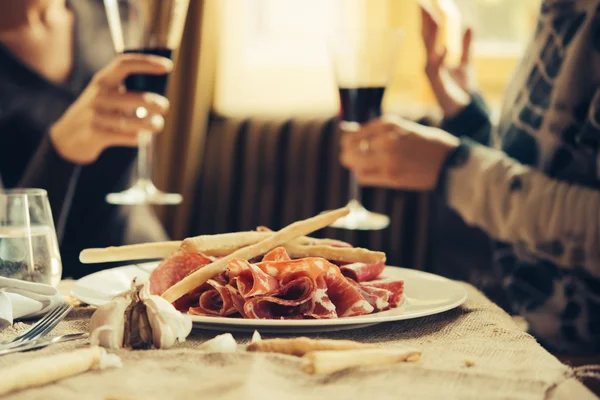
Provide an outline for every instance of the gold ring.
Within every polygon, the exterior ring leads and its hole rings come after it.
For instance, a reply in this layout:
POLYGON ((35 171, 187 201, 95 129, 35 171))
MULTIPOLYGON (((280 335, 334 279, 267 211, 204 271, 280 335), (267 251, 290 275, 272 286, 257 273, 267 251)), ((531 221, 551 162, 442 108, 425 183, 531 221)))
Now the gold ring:
POLYGON ((361 153, 366 153, 370 151, 370 141, 367 139, 361 139, 359 143, 359 149, 361 153))

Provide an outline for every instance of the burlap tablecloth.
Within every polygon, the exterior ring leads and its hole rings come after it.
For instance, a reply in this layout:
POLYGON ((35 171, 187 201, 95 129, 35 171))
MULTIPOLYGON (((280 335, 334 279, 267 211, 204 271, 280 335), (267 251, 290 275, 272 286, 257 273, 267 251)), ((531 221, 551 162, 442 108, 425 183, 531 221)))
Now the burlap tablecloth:
MULTIPOLYGON (((421 348, 423 355, 420 363, 348 370, 326 376, 309 376, 299 368, 300 362, 292 357, 250 353, 208 354, 195 349, 205 340, 214 336, 215 332, 194 330, 186 343, 165 351, 118 351, 124 362, 124 368, 91 372, 40 388, 30 389, 12 394, 9 399, 248 399, 368 399, 535 399, 558 398, 573 399, 596 398, 578 382, 564 378, 569 370, 512 321, 511 317, 504 312, 471 286, 467 285, 469 299, 462 307, 439 315, 401 322, 382 324, 362 329, 321 334, 316 336, 379 343, 386 346, 407 345, 421 348), (562 382, 555 391, 548 389, 558 382, 562 382)), ((51 346, 43 350, 0 357, 0 368, 8 368, 23 360, 66 351, 86 345, 86 340, 51 346)), ((86 331, 93 307, 78 307, 74 313, 54 330, 52 335, 86 331)), ((19 323, 0 333, 0 340, 5 340, 27 328, 27 324, 19 323)), ((250 334, 235 334, 239 341, 248 341, 250 334)), ((62 282, 62 290, 68 290, 71 282, 62 282)))

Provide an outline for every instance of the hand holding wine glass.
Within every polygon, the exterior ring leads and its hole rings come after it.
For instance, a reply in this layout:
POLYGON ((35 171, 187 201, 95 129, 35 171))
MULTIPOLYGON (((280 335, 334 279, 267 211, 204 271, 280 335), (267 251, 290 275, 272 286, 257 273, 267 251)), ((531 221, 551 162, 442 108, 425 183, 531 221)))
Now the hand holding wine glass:
POLYGON ((155 75, 163 75, 171 71, 173 67, 172 61, 163 57, 135 54, 125 54, 118 57, 109 65, 97 73, 86 89, 78 99, 50 129, 50 138, 56 150, 64 159, 77 164, 88 164, 94 162, 105 149, 112 147, 137 147, 139 133, 158 133, 162 130, 164 123, 163 115, 168 111, 169 103, 165 97, 150 92, 128 92, 123 89, 122 84, 126 77, 132 74, 141 73, 155 75), (141 107, 147 110, 147 115, 140 116, 135 113, 141 107))

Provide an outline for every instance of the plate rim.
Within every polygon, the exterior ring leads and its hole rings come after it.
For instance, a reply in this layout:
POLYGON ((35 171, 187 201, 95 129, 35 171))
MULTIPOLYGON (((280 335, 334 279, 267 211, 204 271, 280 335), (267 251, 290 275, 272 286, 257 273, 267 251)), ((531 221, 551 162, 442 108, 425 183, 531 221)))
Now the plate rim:
MULTIPOLYGON (((330 319, 304 319, 300 320, 278 319, 253 319, 231 318, 192 315, 188 314, 194 325, 198 324, 224 327, 228 326, 266 328, 306 328, 310 327, 319 328, 338 326, 364 325, 368 324, 372 325, 382 323, 414 319, 439 314, 456 308, 465 303, 468 298, 468 292, 459 282, 439 275, 424 271, 407 268, 386 265, 386 270, 393 269, 397 273, 405 271, 411 274, 421 275, 451 284, 461 293, 459 298, 458 293, 455 301, 431 310, 424 310, 408 314, 402 313, 397 313, 385 315, 384 313, 398 311, 406 306, 405 302, 410 300, 403 299, 403 303, 398 308, 377 313, 358 316, 330 319)), ((84 303, 96 307, 103 304, 89 302, 90 297, 78 295, 78 284, 95 276, 124 269, 136 268, 149 275, 150 271, 142 267, 151 264, 158 264, 158 262, 146 262, 129 264, 98 271, 76 280, 70 291, 71 296, 84 303)))

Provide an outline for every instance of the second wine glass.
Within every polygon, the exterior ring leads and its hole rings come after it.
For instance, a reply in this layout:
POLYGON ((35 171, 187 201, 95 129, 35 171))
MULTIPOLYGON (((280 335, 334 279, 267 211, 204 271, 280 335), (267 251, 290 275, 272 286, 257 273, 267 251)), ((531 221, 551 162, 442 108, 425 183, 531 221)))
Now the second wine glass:
MULTIPOLYGON (((118 54, 127 53, 136 53, 157 55, 168 58, 172 58, 174 50, 178 48, 180 44, 190 0, 103 0, 115 49, 118 54)), ((148 204, 180 204, 183 196, 173 193, 165 193, 157 189, 152 180, 151 173, 153 165, 153 135, 149 133, 140 133, 138 141, 139 147, 137 170, 137 180, 131 188, 119 193, 112 193, 107 195, 107 203, 123 205, 148 204)), ((134 91, 153 92, 164 96, 166 91, 168 75, 153 75, 137 74, 126 77, 125 86, 128 91, 134 91)), ((135 112, 136 116, 140 118, 146 117, 148 112, 145 108, 140 107, 135 112)))
MULTIPOLYGON (((336 33, 331 44, 332 59, 339 91, 341 109, 340 114, 340 128, 343 134, 348 134, 359 129, 360 125, 382 115, 382 103, 385 91, 393 76, 397 56, 402 35, 402 31, 393 29, 376 29, 356 30, 346 29, 336 33)), ((352 173, 349 181, 350 191, 350 200, 347 206, 350 210, 349 214, 335 222, 331 227, 353 230, 380 230, 386 228, 390 222, 389 216, 369 211, 362 205, 360 195, 360 188, 352 173)))

